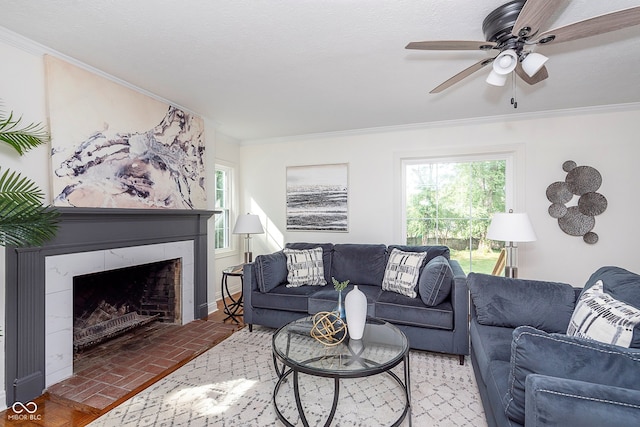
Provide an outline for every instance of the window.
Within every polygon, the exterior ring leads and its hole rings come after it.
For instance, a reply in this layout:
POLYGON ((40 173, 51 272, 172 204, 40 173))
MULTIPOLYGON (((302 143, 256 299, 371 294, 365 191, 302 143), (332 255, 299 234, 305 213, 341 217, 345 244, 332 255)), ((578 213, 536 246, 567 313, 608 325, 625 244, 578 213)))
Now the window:
POLYGON ((233 169, 224 165, 215 164, 215 210, 222 212, 215 215, 215 247, 217 253, 221 250, 227 250, 231 249, 230 228, 230 222, 232 211, 232 187, 233 169))
POLYGON ((507 201, 507 178, 511 174, 506 170, 512 166, 510 160, 506 155, 489 158, 421 159, 403 160, 402 165, 404 190, 403 200, 404 236, 408 245, 447 245, 451 251, 451 258, 458 260, 466 273, 470 272, 491 273, 499 255, 503 242, 495 242, 485 239, 492 213, 497 212, 504 212, 507 201))

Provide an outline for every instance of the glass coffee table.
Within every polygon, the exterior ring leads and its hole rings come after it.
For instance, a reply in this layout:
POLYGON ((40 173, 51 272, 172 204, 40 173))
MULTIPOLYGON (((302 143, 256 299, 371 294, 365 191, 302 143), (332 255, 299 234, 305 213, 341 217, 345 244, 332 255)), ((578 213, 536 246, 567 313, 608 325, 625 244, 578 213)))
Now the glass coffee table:
MULTIPOLYGON (((399 426, 407 416, 411 426, 409 351, 408 341, 404 333, 394 326, 381 320, 368 317, 362 340, 350 340, 348 335, 343 342, 335 346, 326 346, 310 336, 313 317, 307 317, 290 323, 277 330, 272 339, 272 346, 274 366, 279 378, 273 391, 273 404, 279 418, 286 426, 294 426, 282 413, 276 401, 281 385, 286 382, 288 377, 293 376, 293 389, 298 413, 304 426, 309 426, 303 407, 299 384, 299 373, 313 376, 334 378, 334 387, 332 405, 329 411, 325 426, 329 426, 334 418, 338 404, 341 379, 367 377, 383 373, 392 377, 398 385, 404 398, 404 408, 392 426, 399 426), (404 374, 403 379, 390 370, 403 362, 404 374)), ((315 396, 304 396, 311 399, 315 396)))

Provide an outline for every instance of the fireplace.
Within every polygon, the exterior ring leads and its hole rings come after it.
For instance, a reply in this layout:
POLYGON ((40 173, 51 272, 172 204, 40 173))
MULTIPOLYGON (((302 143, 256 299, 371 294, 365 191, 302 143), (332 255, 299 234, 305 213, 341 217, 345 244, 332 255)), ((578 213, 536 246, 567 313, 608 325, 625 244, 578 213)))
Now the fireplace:
POLYGON ((156 321, 171 323, 181 322, 180 309, 181 258, 162 261, 100 272, 80 275, 73 278, 73 345, 76 352, 92 347, 113 337, 148 323, 156 321))
POLYGON ((45 388, 72 376, 73 372, 74 340, 74 295, 75 285, 81 277, 96 277, 110 272, 116 275, 120 272, 130 273, 142 269, 150 264, 165 263, 173 259, 179 259, 181 267, 179 299, 184 302, 180 317, 176 323, 185 324, 195 319, 193 307, 194 295, 193 276, 194 272, 193 241, 182 241, 139 246, 131 246, 106 250, 79 252, 45 257, 45 388))
POLYGON ((183 324, 208 315, 207 289, 207 221, 213 211, 110 209, 81 208, 60 208, 61 216, 60 227, 56 238, 42 247, 32 248, 6 249, 7 312, 6 339, 6 379, 7 401, 9 405, 16 401, 27 402, 41 394, 46 387, 71 376, 73 372, 73 299, 74 277, 159 262, 179 261, 179 290, 174 297, 179 314, 163 313, 183 324))

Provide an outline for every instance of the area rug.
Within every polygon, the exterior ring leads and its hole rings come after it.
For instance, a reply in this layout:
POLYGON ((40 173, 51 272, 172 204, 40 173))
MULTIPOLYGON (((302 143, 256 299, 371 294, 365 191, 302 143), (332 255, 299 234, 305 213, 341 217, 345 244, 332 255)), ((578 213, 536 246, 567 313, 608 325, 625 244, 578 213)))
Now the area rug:
MULTIPOLYGON (((281 426, 273 407, 272 396, 277 377, 274 369, 271 348, 272 329, 256 327, 252 333, 245 328, 91 423, 90 427, 115 426, 134 427, 163 426, 281 426)), ((419 351, 410 351, 412 422, 415 426, 487 426, 470 362, 460 367, 458 357, 419 351)), ((366 378, 342 380, 338 407, 332 426, 362 426, 391 425, 398 417, 405 406, 399 386, 389 375, 381 374, 366 378)), ((311 425, 324 425, 333 394, 333 379, 300 375, 300 386, 307 419, 311 425)), ((293 395, 291 380, 280 388, 277 401, 279 409, 292 424, 301 425, 293 395)), ((402 364, 393 370, 402 378, 402 364)), ((402 425, 410 425, 406 419, 402 425)))

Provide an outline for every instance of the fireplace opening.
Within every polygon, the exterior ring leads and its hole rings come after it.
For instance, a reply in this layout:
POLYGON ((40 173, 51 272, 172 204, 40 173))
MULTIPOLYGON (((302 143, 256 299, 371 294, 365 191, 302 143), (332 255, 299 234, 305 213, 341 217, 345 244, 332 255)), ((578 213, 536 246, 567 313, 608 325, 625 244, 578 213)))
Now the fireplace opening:
POLYGON ((81 352, 122 334, 153 322, 180 323, 181 313, 180 307, 181 259, 173 259, 153 263, 82 275, 73 277, 73 345, 75 354, 81 352))

